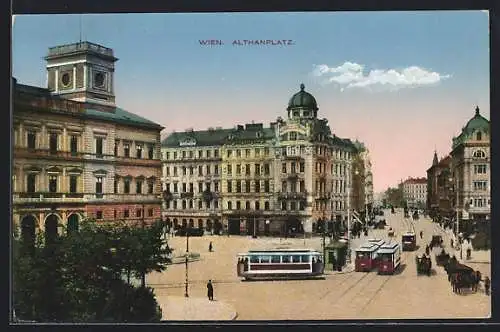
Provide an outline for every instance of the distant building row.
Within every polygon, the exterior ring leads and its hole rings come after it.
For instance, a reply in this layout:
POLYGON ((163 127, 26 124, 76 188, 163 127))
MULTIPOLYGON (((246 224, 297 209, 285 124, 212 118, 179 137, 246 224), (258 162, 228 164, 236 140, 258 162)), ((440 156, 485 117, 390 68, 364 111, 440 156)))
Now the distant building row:
POLYGON ((427 178, 409 178, 402 182, 402 189, 403 199, 407 204, 408 207, 415 208, 421 208, 425 207, 427 198, 427 178))

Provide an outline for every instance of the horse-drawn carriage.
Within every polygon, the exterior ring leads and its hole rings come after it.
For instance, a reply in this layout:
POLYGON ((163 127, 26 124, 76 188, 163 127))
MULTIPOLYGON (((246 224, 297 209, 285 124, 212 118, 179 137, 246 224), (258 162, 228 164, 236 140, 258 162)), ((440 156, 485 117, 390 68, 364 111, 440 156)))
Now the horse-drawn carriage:
POLYGON ((416 256, 417 275, 424 274, 430 276, 431 272, 432 263, 430 257, 424 254, 421 256, 416 256))
POLYGON ((443 240, 441 235, 433 235, 430 243, 429 246, 432 250, 433 247, 442 247, 443 240))
MULTIPOLYGON (((466 265, 462 264, 453 256, 444 262, 443 266, 448 276, 448 279, 452 287, 453 292, 460 294, 464 289, 469 289, 475 292, 477 291, 479 284, 481 280, 481 274, 479 271, 475 271, 470 267, 466 265)), ((447 254, 443 256, 443 261, 447 255, 449 257, 450 256, 447 254)))
POLYGON ((435 256, 437 266, 443 266, 447 263, 448 263, 450 259, 450 255, 449 254, 445 252, 444 247, 443 249, 439 254, 435 256))
POLYGON ((413 221, 414 220, 418 220, 419 219, 419 215, 418 211, 415 211, 412 216, 413 221))
POLYGON ((395 233, 393 229, 391 228, 393 227, 389 228, 388 232, 388 236, 390 237, 394 237, 395 233))

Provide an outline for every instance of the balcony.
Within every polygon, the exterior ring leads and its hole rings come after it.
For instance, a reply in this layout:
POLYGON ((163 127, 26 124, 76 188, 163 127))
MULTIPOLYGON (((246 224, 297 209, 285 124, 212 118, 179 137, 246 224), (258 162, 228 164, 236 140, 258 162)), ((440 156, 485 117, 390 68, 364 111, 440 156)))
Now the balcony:
POLYGON ((315 194, 315 200, 320 200, 324 201, 329 200, 331 199, 332 193, 328 192, 320 192, 315 194))
POLYGON ((83 161, 84 153, 80 152, 58 151, 52 151, 49 149, 33 149, 18 147, 14 147, 14 158, 36 158, 34 159, 43 158, 47 158, 64 160, 73 161, 83 161))
POLYGON ((180 193, 180 198, 183 199, 192 199, 194 197, 194 193, 192 192, 184 192, 180 193))
POLYGON ((58 193, 40 192, 32 193, 22 192, 13 193, 13 204, 36 203, 73 203, 84 202, 84 193, 58 193))
POLYGON ((113 156, 114 160, 116 160, 116 164, 119 165, 127 165, 144 166, 148 166, 161 167, 162 161, 158 159, 138 158, 127 157, 121 156, 113 156))
POLYGON ((84 200, 88 202, 105 201, 109 201, 119 203, 128 203, 135 204, 133 203, 152 202, 156 202, 160 203, 162 198, 159 198, 158 194, 114 194, 103 193, 105 194, 99 193, 86 193, 84 196, 84 200))
POLYGON ((305 200, 307 197, 307 192, 303 191, 305 192, 282 192, 278 193, 278 199, 281 200, 305 200))
POLYGON ((226 210, 222 211, 222 214, 226 215, 241 216, 260 216, 264 215, 265 210, 256 210, 252 209, 246 210, 238 210, 234 209, 236 210, 226 210))
POLYGON ((286 176, 287 179, 290 180, 297 180, 299 178, 299 174, 295 172, 291 173, 288 173, 286 176))

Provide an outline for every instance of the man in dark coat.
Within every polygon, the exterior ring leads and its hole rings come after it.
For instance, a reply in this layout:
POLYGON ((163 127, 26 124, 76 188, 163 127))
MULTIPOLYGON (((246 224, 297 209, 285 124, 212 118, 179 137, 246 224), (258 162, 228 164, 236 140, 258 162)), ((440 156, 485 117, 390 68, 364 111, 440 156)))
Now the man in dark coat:
POLYGON ((489 295, 491 283, 489 277, 486 276, 484 280, 484 284, 485 292, 486 295, 489 295))
POLYGON ((207 284, 207 295, 209 300, 212 301, 213 301, 213 286, 211 280, 209 280, 207 284))

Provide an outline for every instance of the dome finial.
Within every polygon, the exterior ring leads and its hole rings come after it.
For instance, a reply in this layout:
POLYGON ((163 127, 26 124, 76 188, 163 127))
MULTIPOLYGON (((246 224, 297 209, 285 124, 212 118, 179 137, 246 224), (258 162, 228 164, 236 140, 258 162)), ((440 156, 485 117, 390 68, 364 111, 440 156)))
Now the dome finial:
POLYGON ((302 82, 300 85, 300 90, 303 91, 304 91, 305 87, 305 86, 302 82))
POLYGON ((475 111, 475 115, 477 116, 481 115, 479 114, 480 110, 479 107, 476 105, 475 111))

